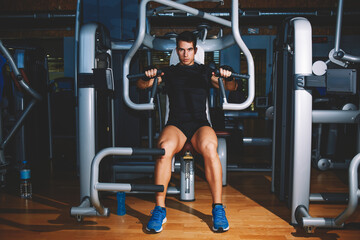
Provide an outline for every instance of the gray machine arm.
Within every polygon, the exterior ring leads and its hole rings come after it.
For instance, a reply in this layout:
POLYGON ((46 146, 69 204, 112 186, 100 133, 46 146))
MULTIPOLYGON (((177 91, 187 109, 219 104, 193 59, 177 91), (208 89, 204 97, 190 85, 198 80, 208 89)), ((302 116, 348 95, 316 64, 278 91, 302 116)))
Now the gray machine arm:
POLYGON ((343 6, 343 0, 339 0, 338 5, 337 19, 336 30, 335 41, 335 45, 334 49, 330 52, 333 54, 332 58, 334 59, 330 58, 334 63, 341 64, 337 61, 343 62, 347 65, 346 61, 347 62, 356 63, 360 63, 360 56, 356 56, 345 53, 344 51, 340 49, 340 45, 341 31, 342 26, 343 6))
MULTIPOLYGON (((248 87, 248 97, 245 102, 239 104, 229 103, 223 103, 223 110, 241 110, 247 108, 253 101, 255 94, 254 71, 254 62, 250 52, 241 38, 239 30, 239 16, 238 1, 234 0, 232 2, 232 22, 219 17, 213 16, 209 14, 176 2, 168 0, 154 0, 154 1, 177 9, 222 25, 232 28, 233 38, 243 52, 246 57, 248 65, 248 74, 250 75, 248 87)), ((161 44, 165 44, 168 48, 173 43, 168 40, 160 40, 151 37, 145 33, 146 25, 146 5, 151 0, 143 0, 140 5, 139 16, 139 28, 138 37, 125 57, 123 65, 123 94, 125 103, 131 108, 137 110, 152 110, 156 107, 153 102, 148 103, 138 104, 132 102, 129 96, 129 80, 127 77, 129 73, 130 65, 131 60, 142 44, 146 45, 153 48, 159 49, 161 44)), ((225 37, 220 40, 212 42, 213 43, 209 46, 215 49, 205 49, 208 51, 212 51, 228 46, 232 41, 232 37, 225 37)))
POLYGON ((91 187, 90 194, 91 202, 97 211, 101 216, 108 216, 108 210, 101 205, 99 200, 98 191, 120 191, 124 192, 137 191, 147 191, 160 192, 164 191, 164 185, 140 185, 124 183, 99 183, 99 165, 102 160, 107 156, 112 155, 127 155, 127 156, 140 154, 153 155, 165 155, 165 149, 145 149, 123 148, 118 147, 116 148, 107 148, 100 151, 94 158, 92 162, 91 171, 91 187))
POLYGON ((42 98, 40 94, 39 94, 27 84, 24 81, 22 76, 13 59, 8 51, 4 46, 1 40, 0 41, 0 50, 8 61, 11 66, 11 67, 14 72, 16 79, 24 90, 35 99, 37 100, 41 100, 42 98))
POLYGON ((349 169, 349 199, 348 204, 345 210, 335 218, 314 218, 310 216, 306 207, 302 205, 297 208, 296 215, 297 221, 302 224, 305 228, 314 227, 343 227, 345 220, 349 218, 355 211, 358 205, 358 200, 360 196, 360 191, 358 187, 358 170, 360 162, 360 152, 352 160, 349 169))
POLYGON ((71 215, 77 217, 80 221, 82 216, 109 216, 109 210, 101 205, 99 198, 99 191, 119 191, 124 192, 139 191, 143 191, 160 192, 164 191, 164 186, 162 185, 141 184, 119 183, 99 183, 99 167, 100 163, 106 156, 115 155, 129 156, 132 155, 165 155, 165 149, 140 149, 136 148, 114 147, 109 147, 111 148, 106 148, 97 153, 93 160, 91 165, 90 194, 90 198, 84 198, 80 206, 71 208, 71 215))

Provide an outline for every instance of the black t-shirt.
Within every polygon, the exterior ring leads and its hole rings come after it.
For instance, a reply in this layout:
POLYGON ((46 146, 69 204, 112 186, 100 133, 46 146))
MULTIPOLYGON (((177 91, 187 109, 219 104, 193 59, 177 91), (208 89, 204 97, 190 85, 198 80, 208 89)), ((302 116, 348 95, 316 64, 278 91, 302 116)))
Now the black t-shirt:
POLYGON ((175 66, 173 65, 164 69, 163 68, 164 74, 163 79, 165 83, 165 89, 169 98, 169 109, 170 107, 169 119, 175 119, 179 121, 207 120, 206 113, 206 101, 211 83, 211 70, 208 66, 195 63, 194 65, 188 66, 178 64, 175 66))

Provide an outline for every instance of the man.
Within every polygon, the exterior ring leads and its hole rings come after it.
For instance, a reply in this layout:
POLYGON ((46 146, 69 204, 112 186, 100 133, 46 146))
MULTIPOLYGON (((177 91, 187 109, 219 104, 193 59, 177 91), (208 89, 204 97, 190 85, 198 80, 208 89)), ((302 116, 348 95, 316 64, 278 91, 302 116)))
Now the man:
MULTIPOLYGON (((164 185, 164 192, 156 193, 156 207, 152 212, 152 216, 146 228, 148 231, 161 232, 163 223, 167 222, 166 215, 165 200, 167 188, 171 177, 171 162, 173 155, 181 151, 186 141, 190 141, 196 151, 202 155, 204 159, 205 171, 206 178, 209 184, 212 196, 213 206, 213 231, 227 231, 229 226, 222 203, 222 170, 221 165, 217 151, 217 137, 213 129, 211 128, 206 116, 206 102, 209 88, 212 86, 219 88, 218 79, 208 66, 196 64, 194 60, 197 49, 196 46, 196 36, 188 30, 178 35, 176 42, 177 46, 176 51, 179 58, 179 64, 164 69, 159 80, 159 84, 164 81, 166 90, 169 98, 170 108, 169 119, 158 140, 158 148, 165 148, 165 155, 158 158, 155 167, 155 184, 164 185)), ((137 85, 139 88, 144 89, 152 86, 157 69, 153 68, 145 72, 148 79, 139 79, 137 85)), ((236 90, 238 84, 234 81, 224 81, 225 88, 229 90, 236 90)), ((229 78, 231 75, 231 71, 220 68, 220 75, 224 78, 229 78)))

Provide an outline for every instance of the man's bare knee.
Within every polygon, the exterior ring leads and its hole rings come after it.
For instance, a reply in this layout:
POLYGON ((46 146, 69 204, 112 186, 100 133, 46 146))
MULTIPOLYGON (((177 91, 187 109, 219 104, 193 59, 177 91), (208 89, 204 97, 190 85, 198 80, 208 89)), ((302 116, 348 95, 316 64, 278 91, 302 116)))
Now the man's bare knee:
POLYGON ((213 141, 209 141, 200 144, 200 150, 203 156, 206 158, 208 157, 212 159, 215 158, 217 158, 217 143, 213 141))
POLYGON ((170 158, 175 154, 175 150, 177 147, 176 143, 169 141, 160 141, 158 144, 158 148, 162 148, 165 149, 165 155, 164 155, 160 158, 167 158, 171 157, 170 158))

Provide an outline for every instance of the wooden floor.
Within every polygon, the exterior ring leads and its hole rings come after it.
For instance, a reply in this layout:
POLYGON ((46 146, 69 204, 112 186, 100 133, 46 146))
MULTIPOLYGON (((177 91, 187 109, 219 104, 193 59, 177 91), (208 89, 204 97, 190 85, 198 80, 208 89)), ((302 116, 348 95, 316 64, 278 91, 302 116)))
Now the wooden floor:
MULTIPOLYGON (((223 189, 223 198, 231 230, 222 234, 212 232, 211 199, 207 184, 199 175, 196 180, 196 202, 180 202, 177 196, 170 196, 167 200, 168 221, 164 226, 164 231, 159 234, 147 234, 145 227, 150 217, 150 210, 154 207, 152 195, 126 195, 126 205, 127 213, 124 217, 116 215, 116 200, 114 196, 105 196, 102 202, 104 206, 110 208, 111 214, 109 218, 93 217, 85 218, 83 222, 77 222, 69 213, 70 207, 79 205, 79 191, 77 178, 74 173, 62 172, 52 176, 34 180, 34 195, 32 200, 23 200, 18 197, 17 193, 3 189, 0 193, 0 240, 33 239, 69 240, 74 239, 173 239, 264 239, 268 240, 295 239, 320 239, 325 240, 346 239, 353 240, 360 239, 360 209, 348 220, 344 229, 323 229, 317 228, 313 234, 307 234, 302 230, 289 225, 290 212, 285 203, 281 202, 270 191, 271 173, 257 173, 253 172, 229 173, 229 184, 223 189)), ((313 171, 312 184, 312 192, 341 192, 347 190, 346 177, 338 172, 319 172, 313 171)), ((310 214, 315 217, 334 217, 344 210, 345 206, 341 204, 335 205, 311 204, 310 209, 310 214)))

